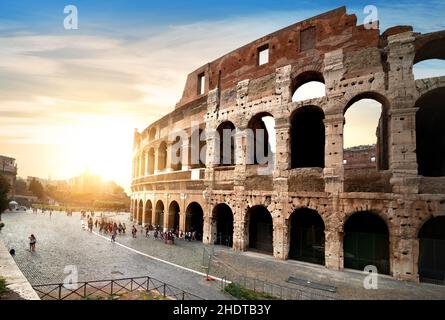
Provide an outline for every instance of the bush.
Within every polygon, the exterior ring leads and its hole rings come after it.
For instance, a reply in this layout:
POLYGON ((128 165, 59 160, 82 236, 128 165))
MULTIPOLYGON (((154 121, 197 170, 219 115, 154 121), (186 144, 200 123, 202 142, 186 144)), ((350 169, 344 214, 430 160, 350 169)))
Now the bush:
POLYGON ((6 286, 6 282, 5 278, 1 277, 0 278, 0 295, 2 295, 4 293, 8 292, 9 290, 6 286))
POLYGON ((231 295, 238 299, 243 300, 277 300, 278 298, 273 296, 266 293, 256 292, 252 290, 245 288, 240 285, 235 283, 230 283, 232 284, 227 285, 224 290, 231 295))

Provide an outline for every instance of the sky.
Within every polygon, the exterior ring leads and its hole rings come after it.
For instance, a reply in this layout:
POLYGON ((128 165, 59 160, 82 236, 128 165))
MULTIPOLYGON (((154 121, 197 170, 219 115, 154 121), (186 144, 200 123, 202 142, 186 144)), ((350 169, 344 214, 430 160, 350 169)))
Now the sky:
MULTIPOLYGON (((253 40, 291 24, 343 5, 347 6, 348 13, 356 13, 360 25, 365 19, 364 7, 369 4, 377 6, 381 32, 393 25, 413 25, 415 31, 428 32, 445 29, 445 1, 401 1, 390 3, 382 1, 292 1, 288 0, 168 1, 112 0, 66 1, 0 0, 0 154, 12 156, 18 160, 19 176, 25 177, 29 175, 55 179, 64 179, 80 174, 87 165, 90 171, 99 174, 105 179, 112 179, 130 191, 132 146, 134 129, 142 130, 152 122, 173 110, 181 96, 187 74, 204 64, 253 40), (66 5, 75 5, 78 11, 78 30, 65 30, 64 25, 66 5)), ((444 75, 445 64, 435 61, 428 61, 416 66, 415 72, 417 77, 444 75)), ((375 134, 376 105, 369 105, 369 117, 363 122, 363 114, 356 127, 360 130, 368 126, 375 134)), ((359 137, 358 144, 372 142, 376 135, 359 137)))

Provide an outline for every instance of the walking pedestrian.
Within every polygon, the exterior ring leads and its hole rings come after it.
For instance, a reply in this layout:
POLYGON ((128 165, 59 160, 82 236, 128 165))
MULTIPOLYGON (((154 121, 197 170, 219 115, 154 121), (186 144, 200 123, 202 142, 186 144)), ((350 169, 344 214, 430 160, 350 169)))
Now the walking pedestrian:
POLYGON ((149 232, 150 230, 149 225, 146 225, 145 230, 145 236, 149 238, 149 232))
POLYGON ((33 252, 35 251, 36 237, 35 238, 34 234, 31 234, 29 238, 30 251, 33 252))
POLYGON ((136 238, 137 230, 135 226, 133 224, 132 231, 132 237, 135 238, 136 238))

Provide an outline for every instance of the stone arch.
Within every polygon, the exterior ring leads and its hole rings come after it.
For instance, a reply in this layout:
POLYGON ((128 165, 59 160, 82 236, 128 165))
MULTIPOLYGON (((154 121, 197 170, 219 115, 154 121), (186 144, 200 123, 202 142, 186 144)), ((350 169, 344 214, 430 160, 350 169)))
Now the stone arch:
POLYGON ((145 224, 151 225, 152 221, 152 214, 153 208, 151 200, 147 200, 145 204, 145 208, 143 222, 145 224))
POLYGON ((248 230, 248 247, 252 250, 270 254, 273 254, 273 219, 272 215, 266 207, 262 205, 257 205, 247 209, 246 218, 246 225, 248 225, 247 232, 248 230))
POLYGON ((235 137, 236 129, 234 124, 229 121, 225 121, 220 124, 217 128, 216 145, 217 146, 215 151, 218 151, 219 160, 218 164, 220 166, 235 165, 235 137))
POLYGON ((315 210, 305 207, 301 207, 292 212, 289 218, 288 230, 289 236, 289 251, 288 258, 323 265, 325 264, 325 224, 322 216, 315 210))
MULTIPOLYGON (((389 141, 389 127, 388 116, 390 108, 390 101, 382 94, 375 91, 366 91, 347 98, 348 99, 343 110, 344 117, 344 126, 347 126, 346 118, 346 114, 349 108, 360 101, 366 102, 366 100, 371 101, 371 100, 375 101, 381 105, 380 117, 376 129, 375 159, 374 160, 370 159, 370 162, 374 161, 375 167, 379 170, 387 170, 389 166, 389 149, 388 145, 389 141)), ((356 108, 359 108, 363 106, 357 105, 356 108)), ((345 132, 342 136, 345 137, 345 132)))
POLYGON ((167 169, 167 143, 164 141, 162 141, 159 146, 158 149, 158 159, 157 168, 155 168, 159 171, 162 171, 166 169, 167 169))
POLYGON ((179 229, 180 221, 180 207, 177 201, 173 200, 170 204, 169 206, 168 215, 168 229, 173 230, 179 229))
POLYGON ((214 244, 223 245, 227 246, 232 247, 233 243, 234 219, 234 215, 232 209, 225 203, 220 203, 213 207, 212 214, 212 229, 215 235, 214 240, 214 244))
POLYGON ((268 132, 272 129, 267 127, 267 123, 270 119, 274 119, 271 113, 267 112, 260 112, 251 117, 247 125, 248 134, 247 139, 247 151, 246 158, 247 164, 265 164, 269 162, 272 155, 271 145, 271 141, 269 140, 273 138, 273 132, 268 132))
POLYGON ((389 229, 387 223, 378 215, 371 211, 359 211, 352 214, 348 217, 344 224, 343 252, 344 260, 344 267, 353 269, 364 270, 365 266, 371 265, 376 266, 379 274, 390 274, 390 262, 389 258, 390 254, 389 229))
POLYGON ((415 42, 415 54, 413 64, 426 60, 433 59, 445 59, 445 31, 438 31, 419 36, 415 42))
POLYGON ((419 244, 418 271, 420 282, 428 282, 440 284, 445 284, 445 216, 439 216, 431 218, 424 223, 419 230, 418 234, 419 244))
POLYGON ((152 127, 149 131, 148 136, 148 140, 151 142, 157 139, 156 138, 157 131, 156 127, 152 127))
POLYGON ((203 236, 204 220, 204 212, 201 205, 197 202, 192 202, 187 206, 186 211, 186 227, 185 231, 195 231, 196 233, 196 240, 202 241, 203 236))
POLYGON ((430 91, 421 96, 416 102, 416 106, 418 110, 416 113, 416 149, 418 169, 418 175, 433 177, 445 176, 445 153, 442 151, 445 150, 445 132, 443 129, 443 123, 445 123, 445 108, 444 104, 445 98, 445 87, 441 87, 430 91))
POLYGON ((308 70, 301 73, 292 79, 291 83, 291 87, 292 101, 294 102, 298 101, 302 101, 310 99, 322 97, 326 95, 325 81, 322 72, 312 70, 308 70), (308 88, 310 90, 304 90, 308 88))
POLYGON ((306 106, 296 110, 291 116, 290 136, 291 164, 291 168, 315 167, 319 167, 323 168, 325 163, 325 137, 324 114, 323 110, 321 108, 314 106, 306 106))
POLYGON ((147 173, 151 175, 154 174, 155 164, 155 152, 153 147, 149 149, 148 154, 148 164, 147 173))
POLYGON ((164 204, 162 200, 158 200, 156 203, 155 209, 154 224, 155 226, 159 226, 162 230, 164 223, 164 204))
POLYGON ((202 168, 206 168, 206 155, 207 157, 206 151, 207 147, 206 142, 206 130, 202 128, 198 128, 193 130, 190 136, 189 141, 189 151, 188 153, 189 163, 192 169, 202 168))

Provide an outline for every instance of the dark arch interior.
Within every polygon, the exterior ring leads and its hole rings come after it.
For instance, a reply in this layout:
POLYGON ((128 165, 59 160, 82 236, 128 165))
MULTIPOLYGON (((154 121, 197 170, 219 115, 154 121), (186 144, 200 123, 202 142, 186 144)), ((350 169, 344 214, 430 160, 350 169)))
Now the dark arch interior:
POLYGON ((178 135, 172 145, 172 152, 175 152, 174 156, 172 153, 172 160, 171 167, 173 171, 178 171, 182 169, 182 141, 181 139, 178 135))
POLYGON ((162 229, 164 222, 164 207, 163 202, 159 200, 156 204, 155 213, 155 225, 160 227, 162 229))
POLYGON ((227 121, 219 125, 217 129, 219 142, 219 166, 231 165, 235 165, 235 140, 234 136, 235 132, 235 127, 232 122, 227 121), (232 133, 229 140, 228 136, 228 131, 229 129, 232 133), (226 153, 230 152, 230 154, 226 153))
POLYGON ((186 230, 184 231, 195 231, 196 233, 196 239, 201 241, 202 239, 203 233, 203 229, 204 217, 202 207, 196 202, 191 202, 193 203, 189 204, 186 210, 186 230))
POLYGON ((419 258, 418 265, 420 281, 441 284, 445 284, 445 216, 429 219, 422 227, 419 232, 419 258))
POLYGON ((273 253, 273 226, 272 217, 269 211, 263 206, 255 206, 250 208, 248 212, 249 218, 249 247, 256 250, 267 253, 273 253))
POLYGON ((180 221, 180 217, 179 212, 180 211, 179 204, 175 201, 174 201, 170 204, 169 208, 169 212, 168 225, 169 229, 175 230, 179 228, 180 221))
POLYGON ((325 237, 324 232, 325 228, 324 223, 320 215, 314 210, 305 208, 294 211, 291 216, 290 229, 290 239, 289 258, 292 259, 324 265, 325 261, 325 237))
POLYGON ((219 204, 214 208, 213 212, 213 216, 216 220, 216 229, 217 233, 216 235, 215 244, 230 246, 231 247, 233 243, 233 214, 231 209, 228 205, 224 204, 219 204))
POLYGON ((445 132, 444 128, 445 118, 445 88, 438 88, 426 94, 417 101, 416 105, 419 109, 416 114, 416 148, 418 168, 418 174, 420 175, 432 177, 445 176, 445 132))
POLYGON ((368 212, 358 212, 349 217, 344 226, 344 266, 347 268, 362 270, 368 265, 376 266, 379 274, 389 274, 389 233, 385 222, 375 214, 368 212))
POLYGON ((199 168, 206 168, 206 148, 205 131, 202 129, 198 129, 193 131, 190 137, 189 146, 189 153, 188 155, 190 167, 194 169, 199 168))
POLYGON ((248 128, 252 130, 253 138, 253 145, 249 145, 248 162, 247 164, 255 164, 264 163, 264 159, 261 157, 267 158, 269 154, 270 147, 269 140, 269 134, 267 128, 263 119, 265 117, 271 117, 271 115, 267 113, 261 113, 256 115, 249 121, 248 128))
POLYGON ((316 167, 324 167, 325 137, 325 129, 323 121, 324 117, 324 113, 320 108, 309 106, 296 111, 291 120, 291 137, 290 141, 291 145, 291 168, 316 167))

